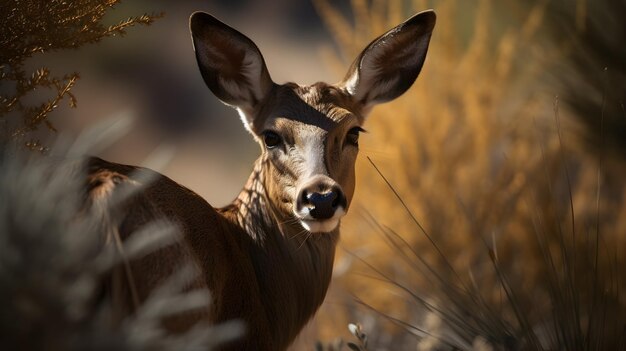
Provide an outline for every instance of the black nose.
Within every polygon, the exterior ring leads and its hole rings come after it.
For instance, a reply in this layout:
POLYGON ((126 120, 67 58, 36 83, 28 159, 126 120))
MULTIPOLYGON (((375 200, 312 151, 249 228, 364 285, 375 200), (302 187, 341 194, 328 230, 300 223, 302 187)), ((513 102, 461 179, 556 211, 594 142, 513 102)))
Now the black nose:
POLYGON ((342 192, 339 188, 335 187, 330 190, 325 192, 310 192, 303 190, 301 197, 302 205, 309 207, 309 213, 313 218, 321 220, 331 218, 335 213, 339 206, 345 206, 345 198, 342 192))

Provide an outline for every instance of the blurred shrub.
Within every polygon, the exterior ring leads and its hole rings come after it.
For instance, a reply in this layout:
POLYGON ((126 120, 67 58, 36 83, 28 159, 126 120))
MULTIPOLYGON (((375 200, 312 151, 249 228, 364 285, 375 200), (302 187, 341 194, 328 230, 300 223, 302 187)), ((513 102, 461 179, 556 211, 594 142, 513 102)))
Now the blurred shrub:
MULTIPOLYGON (((5 350, 208 350, 241 334, 241 326, 236 323, 213 326, 199 324, 183 334, 170 335, 162 327, 162 318, 208 307, 210 293, 205 290, 189 290, 189 284, 199 272, 189 267, 180 267, 140 305, 132 315, 118 321, 111 297, 105 293, 107 279, 126 262, 150 253, 175 242, 178 237, 175 226, 164 223, 153 223, 142 228, 121 246, 116 246, 110 226, 118 219, 112 217, 114 202, 85 207, 85 166, 82 159, 70 159, 64 154, 61 158, 17 151, 9 153, 5 150, 0 153, 0 299, 3 303, 0 312, 0 339, 5 350)), ((95 139, 107 143, 102 136, 110 136, 110 130, 102 129, 92 131, 98 138, 90 138, 90 145, 95 139)), ((86 153, 84 140, 75 144, 73 152, 86 153)))
POLYGON ((599 153, 607 153, 611 156, 623 157, 626 152, 626 48, 623 44, 626 40, 623 15, 626 11, 626 0, 616 0, 578 1, 576 6, 565 0, 552 0, 548 4, 551 15, 550 30, 551 34, 567 53, 567 60, 562 61, 562 71, 556 77, 566 102, 576 110, 576 118, 582 123, 581 134, 585 139, 587 148, 599 153))
MULTIPOLYGON (((448 348, 607 349, 624 346, 620 331, 626 327, 624 280, 619 273, 625 257, 626 207, 622 160, 612 152, 589 153, 579 140, 579 121, 589 119, 597 126, 598 114, 590 116, 572 100, 601 112, 604 92, 594 85, 584 85, 588 94, 572 94, 589 73, 572 64, 572 45, 582 37, 555 29, 555 19, 578 21, 591 13, 592 2, 580 1, 573 16, 570 2, 462 1, 351 1, 353 19, 324 0, 316 0, 316 6, 342 50, 339 55, 328 49, 323 51, 328 63, 342 75, 349 63, 369 41, 417 11, 433 7, 439 16, 424 69, 413 88, 398 101, 375 108, 365 126, 370 132, 364 136, 357 168, 358 188, 350 215, 342 226, 343 245, 358 253, 366 264, 355 264, 335 282, 401 326, 401 332, 367 310, 355 307, 346 296, 329 297, 334 308, 322 311, 318 325, 321 338, 333 338, 339 325, 361 320, 370 337, 370 349, 448 348), (370 156, 410 210, 410 215, 365 157, 370 156), (338 299, 345 306, 339 314, 338 299), (378 277, 365 280, 363 274, 378 277)), ((359 261, 346 254, 338 256, 338 264, 359 261)), ((624 81, 607 89, 620 89, 624 81)))
POLYGON ((48 116, 62 100, 67 99, 71 107, 76 107, 76 97, 70 92, 80 75, 76 72, 59 75, 53 75, 47 67, 43 66, 33 70, 28 68, 27 60, 37 54, 70 49, 76 49, 88 43, 96 43, 107 37, 123 36, 128 28, 138 25, 148 25, 163 14, 151 15, 145 14, 127 19, 113 25, 105 25, 103 19, 120 0, 84 0, 74 1, 52 0, 48 1, 22 0, 10 0, 0 2, 0 12, 2 16, 0 23, 0 98, 0 139, 11 138, 34 149, 44 150, 44 146, 36 139, 28 139, 28 135, 44 125, 51 131, 56 131, 48 116), (46 101, 33 105, 32 94, 39 93, 43 89, 51 92, 51 98, 38 97, 46 101))

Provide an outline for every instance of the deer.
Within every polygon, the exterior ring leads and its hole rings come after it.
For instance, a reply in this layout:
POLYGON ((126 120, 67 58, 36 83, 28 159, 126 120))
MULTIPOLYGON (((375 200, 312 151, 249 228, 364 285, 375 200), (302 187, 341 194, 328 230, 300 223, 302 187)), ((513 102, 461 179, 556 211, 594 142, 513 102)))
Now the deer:
POLYGON ((205 12, 194 12, 190 18, 190 30, 196 58, 202 78, 212 93, 222 102, 236 109, 245 128, 259 145, 261 152, 243 189, 230 205, 217 209, 191 190, 160 173, 139 167, 114 163, 94 157, 88 158, 86 196, 93 203, 110 199, 123 188, 139 189, 112 209, 122 217, 114 224, 121 241, 127 241, 135 230, 155 220, 164 219, 175 224, 180 230, 179 241, 175 244, 131 261, 126 272, 133 279, 111 279, 111 296, 124 315, 130 315, 155 287, 183 263, 190 263, 201 272, 188 288, 207 288, 213 303, 204 310, 180 315, 162 322, 169 333, 179 333, 200 322, 214 324, 240 319, 245 325, 244 337, 222 346, 224 350, 286 350, 323 302, 331 280, 340 222, 349 210, 355 189, 355 164, 364 123, 373 106, 396 99, 411 87, 423 67, 436 18, 432 9, 415 15, 373 40, 358 56, 343 79, 334 85, 321 82, 310 85, 273 83, 260 50, 250 38, 205 12), (137 175, 138 171, 151 174, 149 182, 137 175))

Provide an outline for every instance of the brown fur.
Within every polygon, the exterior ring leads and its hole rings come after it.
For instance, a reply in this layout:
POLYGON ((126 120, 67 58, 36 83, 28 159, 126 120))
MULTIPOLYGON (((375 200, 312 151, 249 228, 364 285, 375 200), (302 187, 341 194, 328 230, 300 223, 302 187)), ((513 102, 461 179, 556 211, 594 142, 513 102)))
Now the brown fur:
MULTIPOLYGON (((254 173, 247 185, 233 205, 216 210, 196 194, 164 176, 159 175, 144 189, 125 201, 119 210, 125 217, 119 225, 120 236, 125 240, 136 230, 153 220, 167 218, 181 227, 183 241, 174 246, 162 249, 132 263, 132 270, 140 301, 144 301, 152 290, 186 262, 194 263, 204 274, 192 285, 209 288, 213 298, 211 310, 180 317, 168 323, 167 327, 173 331, 183 331, 203 318, 215 323, 242 318, 248 328, 245 340, 230 345, 229 350, 278 350, 285 349, 323 301, 332 273, 332 266, 338 233, 330 233, 309 238, 305 243, 285 241, 278 229, 260 220, 250 218, 256 222, 255 231, 264 235, 255 240, 238 224, 238 206, 242 206, 249 190, 256 188, 254 173)), ((90 179, 100 179, 114 177, 131 181, 136 167, 116 164, 92 157, 89 163, 90 179)), ((116 304, 127 313, 132 313, 133 303, 124 278, 117 276, 117 283, 125 288, 115 293, 116 304)), ((91 190, 93 196, 100 194, 109 186, 110 182, 99 182, 91 190)), ((138 180, 130 186, 143 186, 138 180)))
POLYGON ((133 188, 137 190, 111 209, 117 214, 109 216, 113 230, 125 241, 135 231, 150 222, 166 219, 180 227, 180 239, 177 244, 130 262, 130 269, 114 274, 111 280, 111 294, 121 318, 130 313, 177 268, 187 263, 195 265, 202 274, 189 288, 203 287, 210 290, 213 302, 209 309, 166 320, 164 325, 172 332, 184 330, 199 321, 218 323, 234 319, 241 319, 248 328, 244 338, 225 346, 229 350, 285 350, 322 303, 331 279, 335 248, 339 236, 338 221, 348 208, 355 188, 355 163, 359 145, 353 140, 372 105, 398 97, 414 82, 422 66, 435 20, 434 12, 424 12, 413 17, 374 41, 357 59, 343 82, 336 85, 319 83, 306 87, 291 83, 279 85, 271 81, 262 56, 250 39, 207 14, 195 13, 190 20, 196 55, 204 80, 215 95, 239 110, 244 124, 261 146, 261 154, 245 187, 231 205, 216 210, 192 191, 164 176, 152 171, 91 158, 88 165, 88 199, 93 204, 106 203, 116 198, 115 194, 133 188), (332 217, 313 218, 309 207, 298 207, 310 188, 318 196, 334 191, 341 196, 341 205, 333 207, 332 217), (281 137, 278 145, 266 145, 264 139, 269 131, 281 137), (394 62, 392 66, 379 62, 378 57, 394 62))

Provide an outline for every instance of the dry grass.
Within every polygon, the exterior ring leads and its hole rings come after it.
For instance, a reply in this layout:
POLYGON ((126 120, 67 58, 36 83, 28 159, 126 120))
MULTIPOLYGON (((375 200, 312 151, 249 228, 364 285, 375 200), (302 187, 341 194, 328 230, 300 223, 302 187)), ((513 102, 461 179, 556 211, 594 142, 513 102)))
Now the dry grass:
POLYGON ((5 350, 211 350, 221 343, 241 335, 241 326, 235 322, 215 326, 199 325, 180 335, 169 335, 162 326, 162 318, 198 309, 206 309, 210 301, 210 293, 205 290, 187 291, 188 284, 199 273, 189 267, 181 267, 149 296, 132 316, 117 321, 113 302, 105 294, 104 281, 127 260, 143 256, 175 242, 178 237, 175 227, 167 223, 153 223, 142 228, 127 242, 119 248, 112 246, 107 225, 118 220, 111 217, 110 204, 98 204, 86 209, 84 205, 84 166, 81 160, 71 157, 77 154, 81 155, 110 142, 111 137, 121 126, 117 123, 99 127, 84 135, 86 140, 74 143, 68 153, 57 148, 52 150, 57 156, 46 156, 21 150, 0 152, 0 299, 4 302, 0 318, 0 339, 5 350))
MULTIPOLYGON (((467 350, 475 343, 497 347, 588 349, 625 347, 620 335, 625 325, 624 281, 619 270, 626 256, 624 184, 620 177, 620 161, 591 155, 580 146, 573 110, 554 96, 569 93, 547 78, 563 77, 560 64, 568 61, 571 43, 550 41, 548 36, 554 8, 541 0, 522 7, 511 1, 416 1, 411 4, 399 1, 381 2, 352 1, 354 24, 326 1, 320 0, 314 3, 344 52, 337 55, 325 49, 327 60, 341 75, 347 64, 369 40, 414 12, 433 6, 439 17, 425 67, 414 87, 401 100, 376 108, 365 126, 370 132, 363 139, 358 174, 358 189, 351 216, 342 228, 344 246, 358 253, 370 268, 357 264, 337 282, 380 312, 407 322, 406 329, 420 338, 421 350, 447 344, 467 350), (410 216, 364 156, 369 156, 407 204, 410 216), (442 320, 433 327, 425 328, 432 313, 442 320), (363 275, 377 275, 377 279, 365 279, 363 275)), ((374 349, 403 349, 415 347, 416 340, 373 319, 369 331, 374 349)), ((367 313, 347 303, 342 314, 335 305, 332 314, 319 317, 321 338, 332 338, 342 323, 366 318, 367 313)), ((585 6, 579 5, 575 21, 585 14, 585 6)), ((345 254, 339 261, 352 259, 345 254)))

